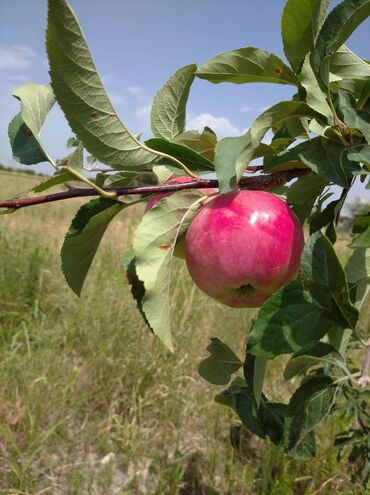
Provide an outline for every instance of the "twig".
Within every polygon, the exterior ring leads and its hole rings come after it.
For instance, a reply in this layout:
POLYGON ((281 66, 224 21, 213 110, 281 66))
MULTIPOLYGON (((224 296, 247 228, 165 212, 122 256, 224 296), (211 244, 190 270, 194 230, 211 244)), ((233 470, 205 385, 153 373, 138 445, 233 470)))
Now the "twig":
MULTIPOLYGON (((217 179, 200 179, 185 183, 162 184, 151 186, 116 188, 108 188, 103 190, 106 194, 113 193, 116 197, 128 195, 142 194, 155 194, 169 192, 176 192, 181 190, 190 189, 217 188, 219 184, 217 179)), ((81 197, 99 196, 99 193, 94 189, 86 188, 74 188, 63 192, 29 198, 11 199, 0 201, 0 208, 5 208, 13 210, 17 210, 24 207, 81 197)), ((262 175, 254 177, 243 177, 238 184, 241 189, 256 190, 261 190, 270 189, 284 184, 295 178, 310 172, 310 169, 295 169, 268 175, 262 175)))

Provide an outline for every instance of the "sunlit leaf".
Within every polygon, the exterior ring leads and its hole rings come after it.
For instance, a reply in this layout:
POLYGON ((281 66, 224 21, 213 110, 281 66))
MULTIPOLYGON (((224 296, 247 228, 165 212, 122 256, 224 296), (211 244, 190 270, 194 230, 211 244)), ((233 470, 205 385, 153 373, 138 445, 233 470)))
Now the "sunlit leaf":
POLYGON ((158 155, 154 152, 146 149, 140 142, 125 126, 116 113, 105 91, 96 69, 79 23, 73 11, 66 0, 49 0, 47 39, 46 45, 48 54, 53 91, 73 131, 79 140, 83 142, 85 148, 100 161, 116 168, 134 168, 153 161, 158 155))
POLYGON ((40 133, 47 116, 55 101, 54 95, 50 85, 46 84, 37 84, 30 82, 24 84, 14 91, 13 94, 21 103, 21 112, 12 121, 9 126, 9 135, 14 158, 24 164, 35 164, 41 162, 48 161, 53 162, 43 147, 41 141, 40 133))
POLYGON ((239 49, 229 51, 215 56, 199 68, 196 73, 196 76, 214 83, 227 82, 235 83, 266 82, 282 84, 291 84, 295 85, 297 82, 294 74, 283 62, 280 58, 273 54, 254 47, 244 47, 239 49))
POLYGON ((298 66, 308 52, 312 51, 317 36, 325 17, 326 12, 330 0, 287 0, 283 12, 281 22, 281 28, 284 50, 286 56, 294 70, 297 70, 298 66))
POLYGON ((316 74, 320 75, 320 66, 324 57, 337 51, 342 46, 359 24, 361 24, 370 14, 370 0, 344 0, 330 12, 323 25, 316 40, 315 47, 313 54, 313 64, 316 74))
POLYGON ((167 81, 157 93, 153 101, 151 112, 151 126, 154 136, 170 140, 185 130, 185 111, 190 89, 195 76, 195 72, 197 67, 194 63, 181 68, 167 81))
POLYGON ((198 191, 180 191, 166 198, 148 211, 142 219, 135 233, 133 245, 136 258, 136 269, 139 279, 144 283, 145 291, 142 304, 143 310, 154 333, 158 336, 168 349, 173 350, 169 310, 171 271, 173 252, 177 238, 184 233, 200 205, 200 200, 205 196, 198 191))

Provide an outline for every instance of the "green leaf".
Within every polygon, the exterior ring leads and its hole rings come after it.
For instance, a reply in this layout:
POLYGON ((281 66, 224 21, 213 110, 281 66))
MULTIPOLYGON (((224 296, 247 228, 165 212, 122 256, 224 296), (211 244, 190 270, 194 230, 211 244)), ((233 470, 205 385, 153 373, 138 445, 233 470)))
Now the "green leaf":
POLYGON ((317 425, 329 414, 333 403, 335 389, 333 385, 333 380, 327 376, 315 377, 301 385, 295 392, 290 400, 286 413, 285 432, 286 448, 288 451, 296 448, 299 444, 313 429, 317 425))
POLYGON ((365 297, 370 285, 370 250, 365 248, 355 248, 346 265, 346 273, 347 275, 351 300, 354 304, 362 301, 365 297))
POLYGON ((128 206, 116 200, 105 198, 97 198, 83 205, 77 213, 66 235, 61 252, 62 269, 68 284, 77 295, 80 295, 83 284, 101 240, 111 220, 124 208, 128 206))
POLYGON ((96 69, 79 23, 73 11, 66 0, 49 0, 48 21, 46 44, 49 61, 53 91, 74 133, 88 151, 101 162, 116 168, 134 168, 152 162, 158 155, 144 147, 140 142, 125 126, 116 113, 105 91, 96 69))
POLYGON ((177 135, 172 141, 177 144, 183 145, 193 150, 207 158, 210 162, 214 162, 215 148, 217 142, 217 138, 215 134, 211 132, 205 127, 202 133, 200 133, 197 131, 187 131, 177 135))
POLYGON ((336 254, 333 246, 327 238, 321 232, 317 232, 311 236, 306 244, 301 260, 301 271, 305 286, 310 292, 314 302, 322 308, 326 317, 331 319, 344 328, 348 327, 355 328, 358 317, 358 312, 354 305, 350 302, 347 280, 344 270, 336 254))
POLYGON ((341 368, 345 367, 345 360, 337 350, 332 346, 323 342, 316 342, 304 348, 299 352, 294 354, 287 364, 284 371, 284 379, 289 380, 295 376, 304 373, 313 366, 327 363, 341 368))
POLYGON ((351 244, 351 247, 358 248, 366 248, 370 247, 370 225, 365 231, 354 239, 351 244))
POLYGON ((321 29, 317 38, 313 55, 313 66, 316 74, 320 74, 320 66, 324 57, 337 51, 349 37, 359 24, 363 22, 370 14, 370 0, 344 0, 331 11, 325 21, 321 29))
POLYGON ((48 158, 29 128, 27 127, 22 118, 21 113, 18 113, 12 120, 9 125, 8 130, 9 139, 13 154, 13 158, 19 162, 25 165, 35 164, 48 161, 48 158))
MULTIPOLYGON (((350 49, 343 45, 334 53, 328 56, 325 60, 328 65, 330 73, 339 79, 365 79, 370 77, 370 64, 363 60, 352 52, 350 49)), ((322 69, 321 74, 324 69, 322 69)))
POLYGON ((63 167, 62 169, 57 171, 54 175, 39 184, 33 188, 33 192, 39 193, 51 188, 69 181, 73 181, 77 180, 76 177, 63 167))
POLYGON ((231 380, 231 375, 237 371, 242 365, 242 363, 232 350, 227 345, 217 338, 211 338, 211 343, 208 345, 207 350, 211 355, 201 362, 198 369, 200 376, 212 384, 221 385, 225 385, 231 380))
POLYGON ((66 143, 67 148, 76 147, 80 144, 79 143, 78 138, 77 140, 75 136, 71 137, 67 140, 67 145, 66 143))
POLYGON ((328 184, 327 180, 317 175, 307 175, 298 178, 298 180, 291 185, 288 192, 287 199, 288 203, 293 204, 303 204, 310 201, 314 200, 321 194, 323 190, 328 184))
POLYGON ((244 376, 247 384, 251 390, 254 398, 258 407, 260 404, 265 374, 266 369, 267 359, 263 357, 253 355, 247 352, 245 360, 243 367, 244 376))
POLYGON ((250 388, 245 388, 238 391, 235 395, 235 407, 236 411, 244 426, 253 433, 262 439, 266 438, 266 434, 264 430, 263 425, 259 417, 258 412, 257 406, 253 396, 253 393, 250 388))
POLYGON ((196 76, 214 83, 227 82, 237 83, 264 82, 283 84, 297 84, 296 78, 294 74, 283 62, 280 58, 273 54, 254 47, 245 47, 225 52, 214 57, 199 68, 196 73, 196 76))
POLYGON ((316 117, 320 114, 315 113, 306 103, 295 101, 283 101, 271 107, 263 113, 255 120, 247 133, 238 137, 225 138, 218 142, 216 148, 215 164, 217 176, 220 182, 220 192, 226 192, 235 189, 245 169, 253 157, 268 129, 282 123, 287 119, 293 117, 300 117, 311 116, 316 117))
POLYGON ((355 234, 362 233, 366 231, 366 230, 370 225, 370 210, 369 212, 363 215, 356 217, 353 223, 352 228, 352 233, 355 234))
POLYGON ((318 33, 324 20, 325 16, 330 0, 287 0, 283 12, 281 22, 281 28, 284 50, 285 54, 293 69, 296 71, 307 53, 313 50, 314 44, 318 33))
POLYGON ((252 327, 247 345, 247 350, 254 355, 269 358, 285 353, 296 352, 308 344, 323 337, 331 325, 324 321, 321 315, 322 311, 316 306, 309 302, 309 298, 304 293, 302 284, 300 280, 296 280, 278 291, 263 304, 252 327))
MULTIPOLYGON (((331 225, 333 229, 336 222, 337 217, 338 213, 343 205, 345 198, 344 196, 342 199, 335 200, 331 202, 322 210, 318 213, 314 214, 311 218, 310 223, 310 235, 314 233, 324 227, 324 226, 331 225)), ((335 242, 336 238, 337 237, 333 234, 334 239, 331 242, 335 242)))
POLYGON ((106 178, 105 183, 105 188, 119 188, 128 187, 134 184, 137 185, 153 185, 157 183, 155 176, 152 172, 132 171, 123 171, 113 174, 106 178))
POLYGON ((169 304, 171 271, 173 252, 176 241, 186 230, 196 212, 204 195, 197 191, 180 191, 166 198, 148 211, 142 219, 135 233, 133 245, 135 251, 137 276, 145 285, 145 294, 143 300, 143 309, 149 323, 154 332, 166 346, 169 350, 173 350, 170 325, 169 304))
POLYGON ((136 264, 136 260, 135 255, 133 249, 129 249, 131 250, 124 256, 123 263, 126 274, 127 280, 131 287, 131 292, 133 297, 136 302, 137 307, 146 324, 153 333, 153 331, 147 319, 143 309, 143 300, 145 293, 145 288, 143 282, 139 279, 137 275, 136 264))
POLYGON ((228 388, 214 397, 215 402, 231 408, 235 411, 235 405, 236 395, 239 390, 246 388, 245 380, 241 377, 237 376, 230 384, 228 388))
POLYGON ((334 183, 342 187, 349 187, 349 178, 356 166, 347 159, 347 148, 339 142, 333 141, 318 137, 311 140, 311 144, 304 149, 299 155, 299 157, 305 165, 311 168, 311 170, 325 179, 334 183))
POLYGON ((311 108, 319 113, 324 116, 329 124, 333 124, 334 120, 332 112, 328 103, 327 102, 326 96, 322 91, 317 80, 314 72, 310 64, 310 56, 308 53, 304 60, 301 72, 301 85, 305 88, 306 92, 306 102, 311 108))
POLYGON ((151 112, 151 128, 154 136, 170 140, 185 130, 185 119, 186 105, 188 98, 191 85, 192 85, 197 67, 194 63, 180 68, 164 85, 157 93, 153 101, 151 112))
POLYGON ((370 145, 365 144, 365 145, 360 148, 356 148, 355 150, 349 150, 348 157, 349 160, 368 164, 370 165, 370 145))
POLYGON ((9 135, 15 159, 23 159, 25 164, 32 164, 47 161, 54 162, 43 148, 40 138, 41 131, 47 116, 55 101, 54 95, 50 85, 38 84, 30 82, 22 85, 13 92, 13 96, 17 98, 21 103, 21 111, 10 124, 9 129, 9 135))
MULTIPOLYGON (((186 146, 158 138, 152 138, 145 142, 151 148, 170 155, 176 158, 186 165, 191 171, 199 172, 200 171, 214 171, 214 165, 207 158, 186 146)), ((179 169, 181 167, 172 162, 171 163, 167 160, 166 164, 176 167, 179 169)))
POLYGON ((356 107, 356 101, 354 97, 348 91, 340 90, 338 92, 338 103, 340 111, 343 117, 343 120, 346 126, 352 129, 356 129, 360 131, 364 136, 367 142, 370 144, 370 114, 363 110, 358 110, 356 107))

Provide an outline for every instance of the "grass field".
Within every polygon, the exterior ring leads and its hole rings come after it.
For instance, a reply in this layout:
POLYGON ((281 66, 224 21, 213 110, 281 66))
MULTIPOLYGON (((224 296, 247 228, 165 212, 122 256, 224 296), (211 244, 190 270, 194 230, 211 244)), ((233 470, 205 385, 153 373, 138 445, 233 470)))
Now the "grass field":
MULTIPOLYGON (((143 211, 141 206, 125 211, 110 227, 101 246, 80 299, 73 295, 60 272, 59 253, 64 234, 80 202, 74 201, 29 208, 0 218, 0 494, 43 494, 68 495, 97 494, 240 495, 248 494, 295 495, 354 494, 365 493, 360 486, 350 485, 350 467, 336 460, 336 451, 331 445, 334 434, 347 426, 335 418, 328 419, 321 429, 317 458, 305 463, 286 458, 273 446, 245 435, 239 453, 229 445, 229 425, 238 423, 232 412, 213 402, 213 395, 219 390, 203 381, 197 374, 197 367, 211 336, 218 336, 227 343, 242 357, 246 338, 253 312, 228 309, 212 302, 192 286, 182 262, 176 260, 172 291, 172 316, 176 350, 173 356, 147 331, 137 311, 124 276, 121 260, 143 211)), ((4 198, 30 187, 37 179, 9 174, 0 174, 0 196, 4 198)), ((294 384, 285 384, 279 377, 282 361, 276 359, 268 370, 267 394, 274 398, 280 397, 283 389, 294 389, 294 384)))

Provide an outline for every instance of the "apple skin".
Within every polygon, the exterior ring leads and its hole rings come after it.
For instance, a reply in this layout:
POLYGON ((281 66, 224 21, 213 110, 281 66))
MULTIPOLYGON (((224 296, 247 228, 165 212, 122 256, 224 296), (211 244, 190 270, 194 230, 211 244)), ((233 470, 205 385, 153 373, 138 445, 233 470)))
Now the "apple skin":
POLYGON ((295 277, 299 269, 301 255, 304 245, 304 237, 300 222, 286 203, 270 192, 241 190, 219 195, 207 202, 194 218, 187 231, 185 242, 185 258, 190 275, 198 287, 211 297, 228 306, 236 308, 249 307, 259 307, 276 291, 295 277))
MULTIPOLYGON (((181 258, 185 258, 185 235, 178 238, 174 251, 174 256, 181 258)), ((149 211, 150 209, 162 199, 171 195, 175 192, 167 192, 159 194, 155 197, 148 201, 147 206, 146 204, 145 212, 149 211)), ((194 179, 188 176, 181 176, 170 179, 165 184, 172 183, 181 183, 190 182, 194 179)), ((208 188, 200 190, 205 194, 211 194, 217 192, 217 189, 213 188, 208 188)))

